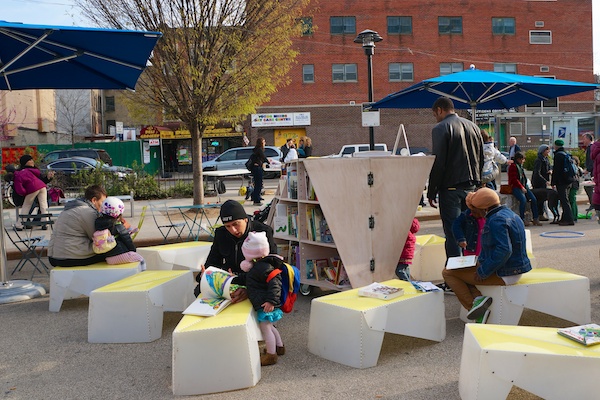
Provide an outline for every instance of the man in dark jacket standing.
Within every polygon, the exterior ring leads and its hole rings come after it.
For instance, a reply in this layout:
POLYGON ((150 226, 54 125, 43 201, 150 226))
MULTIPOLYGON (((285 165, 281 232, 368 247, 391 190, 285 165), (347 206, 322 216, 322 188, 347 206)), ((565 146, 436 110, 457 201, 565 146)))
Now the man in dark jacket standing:
MULTIPOLYGON (((271 254, 276 254, 277 247, 274 241, 272 228, 260 222, 249 220, 248 216, 244 208, 239 202, 232 200, 228 200, 221 206, 220 213, 220 217, 223 225, 215 230, 214 240, 205 264, 207 267, 211 266, 232 272, 237 275, 233 283, 245 286, 246 282, 246 274, 240 267, 240 263, 245 260, 242 250, 242 245, 249 232, 266 232, 271 254)), ((232 296, 233 303, 247 299, 246 288, 238 289, 232 296)), ((195 295, 199 295, 200 285, 195 288, 195 295)), ((200 282, 201 274, 196 277, 196 281, 200 282)))
POLYGON ((483 162, 483 141, 480 130, 473 122, 458 116, 455 112, 453 101, 445 97, 440 97, 432 106, 433 113, 438 123, 432 130, 432 152, 436 157, 429 178, 427 196, 432 207, 437 208, 436 196, 439 196, 439 202, 440 214, 446 239, 445 248, 447 257, 460 256, 460 249, 452 232, 452 225, 454 221, 466 207, 465 199, 468 192, 472 192, 481 181, 483 162))
POLYGON ((568 198, 568 193, 571 185, 574 180, 566 173, 567 169, 572 167, 566 163, 570 163, 570 160, 565 151, 564 146, 564 142, 561 138, 554 141, 554 162, 552 172, 551 183, 556 189, 558 193, 558 197, 562 208, 562 213, 561 218, 558 224, 561 226, 567 226, 575 224, 572 213, 571 207, 568 198))
POLYGON ((288 138, 286 141, 286 143, 280 147, 281 153, 282 151, 282 156, 280 160, 282 163, 289 152, 289 151, 293 143, 293 139, 292 138, 288 138))

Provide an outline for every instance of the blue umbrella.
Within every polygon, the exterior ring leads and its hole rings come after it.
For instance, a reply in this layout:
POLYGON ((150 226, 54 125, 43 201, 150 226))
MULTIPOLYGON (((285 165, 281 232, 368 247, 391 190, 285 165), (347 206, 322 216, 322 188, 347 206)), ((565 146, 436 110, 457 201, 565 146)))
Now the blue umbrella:
POLYGON ((452 99, 456 108, 473 110, 473 120, 477 108, 492 109, 507 109, 567 95, 598 89, 600 86, 594 84, 521 75, 478 70, 472 66, 471 69, 443 76, 428 79, 398 92, 389 95, 373 104, 372 108, 430 108, 438 97, 443 96, 452 99))
POLYGON ((139 76, 145 68, 155 44, 162 34, 158 32, 149 32, 92 28, 33 25, 0 21, 0 90, 39 89, 134 89, 139 76))
MULTIPOLYGON (((0 21, 0 90, 43 89, 134 89, 137 81, 147 64, 153 48, 162 34, 155 32, 55 26, 30 25, 0 21)), ((3 220, 0 218, 0 304, 36 297, 46 292, 40 285, 23 280, 15 281, 6 281, 6 253, 4 241, 3 220)), ((0 201, 0 214, 3 214, 2 205, 0 201)))

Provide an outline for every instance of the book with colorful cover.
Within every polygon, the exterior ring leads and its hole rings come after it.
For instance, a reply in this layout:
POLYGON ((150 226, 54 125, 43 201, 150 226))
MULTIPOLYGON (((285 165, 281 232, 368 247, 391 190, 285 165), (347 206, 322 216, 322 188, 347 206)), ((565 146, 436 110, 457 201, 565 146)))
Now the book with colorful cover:
POLYGON ((390 286, 386 285, 376 282, 361 288, 358 291, 358 295, 364 297, 368 297, 380 299, 385 300, 389 300, 403 295, 404 293, 403 289, 390 286))
POLYGON ((232 285, 232 280, 236 276, 220 269, 213 267, 208 267, 204 272, 201 279, 200 286, 201 293, 196 300, 183 311, 183 314, 202 316, 212 316, 216 315, 226 308, 231 302, 231 292, 237 288, 237 285, 232 285))
POLYGON ((587 324, 566 328, 557 329, 557 333, 562 336, 577 342, 586 346, 590 346, 600 344, 600 325, 596 324, 587 324))

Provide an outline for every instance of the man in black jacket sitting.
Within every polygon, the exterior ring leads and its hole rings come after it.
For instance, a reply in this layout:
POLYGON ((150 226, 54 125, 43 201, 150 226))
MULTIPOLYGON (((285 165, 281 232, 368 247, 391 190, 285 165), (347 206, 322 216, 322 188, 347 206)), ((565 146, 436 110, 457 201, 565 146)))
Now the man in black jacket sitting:
MULTIPOLYGON (((242 245, 249 232, 266 232, 271 254, 276 254, 277 248, 274 241, 272 228, 258 221, 252 221, 246 213, 245 209, 239 202, 232 200, 228 200, 221 206, 220 213, 220 217, 223 225, 215 230, 214 240, 205 264, 207 266, 213 266, 233 273, 238 276, 232 282, 244 286, 246 283, 246 273, 240 268, 240 264, 245 258, 242 252, 242 245)), ((234 303, 245 300, 247 297, 246 288, 239 288, 232 296, 232 302, 234 303)), ((200 290, 200 285, 197 285, 194 292, 197 297, 200 290)), ((196 277, 197 282, 200 282, 202 273, 196 277)))

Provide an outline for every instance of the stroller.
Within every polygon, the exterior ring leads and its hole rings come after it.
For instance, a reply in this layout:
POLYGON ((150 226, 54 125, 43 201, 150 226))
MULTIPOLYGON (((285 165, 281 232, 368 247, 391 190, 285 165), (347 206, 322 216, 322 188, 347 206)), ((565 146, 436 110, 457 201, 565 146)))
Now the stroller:
POLYGON ((269 214, 271 207, 272 202, 262 209, 258 210, 255 211, 253 215, 253 221, 263 222, 263 224, 266 220, 269 214))

